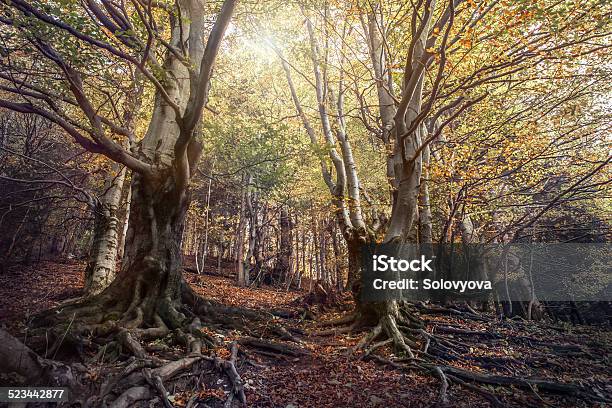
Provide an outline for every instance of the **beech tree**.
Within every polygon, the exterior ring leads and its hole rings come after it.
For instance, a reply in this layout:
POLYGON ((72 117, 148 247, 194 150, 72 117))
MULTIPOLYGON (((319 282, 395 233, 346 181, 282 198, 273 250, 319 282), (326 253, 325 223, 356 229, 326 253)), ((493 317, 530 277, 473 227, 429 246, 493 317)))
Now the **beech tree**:
MULTIPOLYGON (((431 242, 431 222, 428 173, 431 145, 440 139, 445 127, 460 120, 462 115, 490 95, 500 92, 499 78, 510 79, 514 75, 533 75, 544 66, 563 63, 567 53, 575 52, 580 56, 597 53, 602 46, 595 41, 605 35, 588 15, 597 10, 594 3, 582 10, 575 10, 568 16, 562 17, 566 5, 527 5, 520 2, 506 9, 499 8, 499 2, 465 2, 452 0, 447 2, 424 1, 416 3, 410 12, 409 39, 408 47, 393 55, 394 50, 385 45, 390 43, 391 27, 396 22, 386 17, 397 5, 374 4, 364 8, 367 18, 362 17, 364 30, 367 35, 378 99, 381 128, 380 135, 391 151, 387 164, 388 174, 392 189, 392 213, 383 241, 420 244, 431 242), (514 34, 518 39, 490 53, 491 59, 473 60, 480 51, 498 45, 497 39, 514 34), (392 73, 393 66, 401 66, 401 75, 396 79, 392 73), (580 33, 572 30, 581 25, 580 33)), ((375 306, 381 322, 372 333, 384 331, 392 338, 396 347, 412 355, 406 341, 410 337, 398 330, 398 323, 419 329, 400 303, 392 301, 375 306)), ((372 338, 365 338, 364 345, 370 342, 372 338)), ((600 170, 605 163, 595 167, 600 170)))
POLYGON ((198 125, 207 102, 214 62, 237 2, 233 0, 224 1, 220 10, 202 0, 185 0, 174 3, 133 1, 119 4, 109 1, 90 1, 79 3, 2 0, 2 34, 3 96, 0 107, 23 113, 37 114, 57 124, 79 145, 90 152, 101 154, 131 170, 131 200, 125 253, 121 270, 112 284, 99 294, 40 317, 41 323, 61 322, 76 315, 75 332, 94 329, 97 334, 117 332, 121 329, 150 328, 134 334, 157 336, 186 323, 181 308, 181 234, 190 195, 189 186, 199 160, 198 125), (115 103, 130 103, 129 99, 118 100, 100 93, 90 82, 96 69, 116 78, 116 73, 135 71, 154 93, 154 106, 146 129, 132 128, 129 119, 115 116, 115 103), (74 62, 87 57, 87 64, 74 62))
MULTIPOLYGON (((309 43, 308 49, 295 52, 308 54, 311 74, 290 53, 275 46, 285 71, 290 95, 299 117, 312 143, 328 155, 319 157, 323 177, 328 187, 340 225, 348 244, 350 261, 352 241, 358 246, 380 240, 387 243, 418 244, 434 242, 432 201, 439 203, 441 198, 432 198, 430 169, 444 159, 445 133, 461 124, 478 105, 502 94, 507 86, 517 81, 538 83, 540 70, 551 72, 577 58, 585 65, 596 66, 605 45, 606 32, 600 27, 601 15, 596 2, 587 2, 580 8, 569 9, 567 4, 542 4, 452 1, 421 1, 408 5, 401 2, 354 4, 350 2, 314 7, 304 4, 301 9, 309 43), (370 217, 368 226, 362 209, 360 184, 352 147, 347 137, 346 122, 354 122, 355 114, 349 120, 343 111, 347 95, 345 82, 350 84, 361 125, 379 140, 386 157, 380 164, 385 170, 389 184, 391 213, 388 223, 381 217, 370 217), (314 90, 317 117, 314 125, 295 83, 295 72, 314 90), (370 58, 366 64, 362 63, 364 53, 370 58)), ((368 347, 374 338, 387 335, 399 350, 412 356, 413 333, 419 333, 420 326, 405 303, 396 301, 362 304, 356 295, 357 313, 351 320, 354 328, 363 324, 375 327, 356 348, 368 347)), ((466 216, 461 224, 467 241, 474 242, 474 232, 465 232, 471 220, 466 216)), ((604 160, 586 173, 592 175, 605 167, 609 160, 604 160)), ((354 275, 359 273, 359 262, 351 262, 354 275)), ((561 97, 556 103, 565 104, 561 97)), ((508 112, 509 118, 517 112, 508 112)))

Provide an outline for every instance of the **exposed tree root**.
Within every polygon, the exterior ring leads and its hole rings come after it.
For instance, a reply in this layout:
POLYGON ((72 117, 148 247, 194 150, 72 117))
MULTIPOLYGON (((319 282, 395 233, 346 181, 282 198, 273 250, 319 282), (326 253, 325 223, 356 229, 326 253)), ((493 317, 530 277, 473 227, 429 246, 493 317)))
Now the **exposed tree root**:
POLYGON ((171 378, 178 373, 187 369, 200 360, 204 357, 193 356, 195 357, 186 357, 182 359, 173 361, 165 365, 160 367, 155 370, 155 374, 160 376, 163 380, 171 378))
POLYGON ((121 346, 121 352, 144 358, 149 356, 142 343, 170 336, 185 344, 192 354, 204 347, 215 347, 215 339, 201 330, 204 323, 207 327, 238 330, 248 335, 260 337, 270 335, 298 343, 302 341, 274 321, 272 315, 252 310, 228 307, 212 301, 200 298, 185 284, 182 291, 181 302, 168 299, 155 300, 145 297, 141 292, 141 285, 135 284, 133 299, 128 303, 109 299, 103 294, 78 302, 73 302, 42 313, 33 320, 30 341, 35 349, 45 350, 47 355, 60 356, 62 350, 71 351, 65 355, 74 355, 74 349, 81 355, 83 347, 93 348, 114 341, 121 346))
POLYGON ((473 309, 466 312, 457 309, 452 307, 446 307, 438 305, 428 304, 424 302, 416 302, 415 304, 421 312, 432 314, 448 314, 453 315, 464 316, 472 319, 487 322, 492 320, 480 314, 473 313, 473 309))
POLYGON ((135 356, 141 359, 145 358, 147 354, 140 343, 140 342, 135 339, 130 331, 126 329, 121 329, 118 334, 118 339, 122 345, 132 352, 135 356))
POLYGON ((383 347, 384 346, 393 342, 393 339, 390 338, 376 343, 367 348, 364 353, 364 357, 368 355, 379 348, 383 347))
POLYGON ((242 405, 246 407, 246 398, 243 385, 242 380, 235 366, 238 353, 238 345, 235 341, 231 343, 230 360, 225 360, 217 359, 216 363, 223 368, 230 379, 232 383, 232 392, 230 392, 228 399, 224 406, 229 408, 231 406, 234 395, 238 397, 242 405))
POLYGON ((447 389, 448 391, 449 386, 447 378, 445 374, 438 366, 434 367, 433 371, 439 378, 441 382, 441 384, 439 394, 439 401, 444 405, 448 404, 447 389))
MULTIPOLYGON (((28 386, 57 386, 66 387, 70 389, 75 397, 83 392, 83 387, 78 378, 79 373, 81 366, 73 366, 59 362, 42 358, 35 353, 21 342, 4 330, 0 328, 0 373, 15 373, 21 376, 28 386)), ((80 396, 78 400, 82 402, 80 396)))
POLYGON ((350 313, 330 321, 326 321, 319 323, 319 327, 336 326, 343 325, 347 324, 352 323, 358 318, 358 314, 356 313, 350 313))
MULTIPOLYGON (((448 404, 448 391, 451 384, 457 384, 480 394, 494 406, 504 406, 495 393, 479 385, 516 387, 537 394, 535 390, 547 393, 571 396, 595 402, 611 402, 607 398, 582 385, 565 383, 543 378, 523 378, 515 376, 482 373, 470 371, 445 364, 446 361, 465 361, 470 358, 465 356, 475 344, 469 344, 459 340, 457 336, 463 336, 496 341, 505 337, 495 332, 469 330, 448 326, 434 326, 431 332, 425 329, 425 322, 409 309, 407 305, 399 305, 399 309, 394 313, 384 314, 372 328, 365 334, 350 353, 361 353, 359 358, 368 358, 401 370, 420 370, 436 377, 440 380, 439 402, 442 406, 448 404), (387 359, 373 353, 384 346, 392 346, 397 357, 387 359)), ((481 322, 489 322, 487 318, 475 314, 471 311, 463 312, 458 310, 433 305, 417 304, 418 309, 423 313, 448 313, 481 322)), ((579 353, 582 357, 589 356, 582 346, 551 344, 549 348, 554 352, 565 353, 579 353)), ((495 357, 472 356, 471 360, 491 366, 496 369, 503 369, 508 362, 506 357, 503 362, 497 362, 495 357)), ((541 340, 533 339, 535 343, 541 345, 541 340)), ((523 341, 523 337, 517 336, 518 341, 523 341)), ((333 330, 325 330, 325 334, 333 330)))
POLYGON ((95 406, 104 403, 108 396, 116 390, 124 389, 117 399, 112 402, 109 406, 115 406, 119 408, 133 406, 134 401, 152 398, 156 393, 166 408, 171 406, 164 383, 170 380, 179 373, 188 369, 204 358, 202 357, 186 357, 175 361, 166 362, 162 366, 150 359, 136 359, 132 358, 124 368, 119 375, 112 378, 109 382, 102 385, 100 393, 97 398, 90 398, 91 405, 95 406))
POLYGON ((111 378, 106 382, 104 382, 100 388, 100 393, 98 399, 102 401, 109 395, 118 383, 124 378, 128 376, 137 370, 142 369, 148 366, 153 366, 153 363, 145 360, 136 360, 135 358, 131 358, 131 359, 128 363, 123 369, 120 374, 115 376, 111 378))
POLYGON ((150 398, 151 394, 150 389, 145 386, 138 386, 130 388, 124 392, 114 401, 110 404, 109 408, 125 408, 133 406, 135 402, 146 399, 150 398))
MULTIPOLYGON (((492 392, 488 391, 481 387, 466 382, 457 377, 450 375, 446 375, 450 380, 461 385, 478 393, 482 395, 495 407, 499 407, 504 406, 501 402, 492 392)), ((443 375, 443 371, 438 368, 443 375)))
POLYGON ((388 344, 392 344, 396 354, 405 355, 412 359, 416 357, 415 353, 418 346, 415 334, 425 333, 422 329, 424 323, 403 306, 401 306, 393 313, 388 312, 379 317, 378 322, 370 331, 366 333, 353 349, 349 352, 356 353, 363 351, 366 356, 374 350, 388 344), (377 338, 379 341, 370 346, 377 338))
POLYGON ((0 330, 0 364, 9 371, 21 373, 30 386, 37 380, 46 385, 63 385, 75 390, 75 395, 84 395, 83 402, 91 406, 111 406, 119 408, 133 406, 138 400, 155 399, 168 408, 172 406, 168 398, 168 390, 181 378, 200 375, 202 364, 212 364, 232 388, 224 406, 246 405, 244 386, 237 367, 239 344, 276 354, 298 357, 308 354, 305 350, 291 344, 301 344, 300 339, 280 325, 271 313, 230 307, 198 297, 189 287, 183 287, 181 301, 152 299, 144 294, 140 286, 136 285, 130 301, 111 300, 103 294, 83 300, 66 303, 55 309, 41 313, 33 321, 30 340, 37 349, 55 358, 74 358, 75 354, 85 361, 91 361, 90 356, 105 370, 109 370, 108 381, 93 384, 90 377, 80 378, 89 384, 89 391, 83 391, 72 366, 40 358, 34 351, 0 330), (202 351, 218 347, 219 340, 214 331, 237 330, 247 337, 232 343, 229 360, 204 355, 202 351), (269 342, 265 337, 277 338, 291 343, 269 342), (185 351, 181 359, 176 346, 185 351), (14 361, 14 355, 24 356, 18 361, 14 361), (148 350, 155 350, 157 356, 150 354, 148 350))
POLYGON ((360 340, 353 349, 352 352, 357 352, 365 348, 382 333, 382 323, 379 323, 364 336, 360 340))
POLYGON ((335 327, 325 330, 314 332, 310 334, 313 336, 330 336, 334 335, 347 333, 351 333, 355 331, 359 325, 359 323, 358 322, 354 322, 349 326, 339 327, 335 327))
POLYGON ((611 402, 610 400, 603 398, 592 393, 588 388, 575 384, 569 384, 538 378, 523 378, 511 376, 492 375, 473 372, 450 366, 442 366, 441 369, 446 373, 450 374, 454 377, 469 381, 485 384, 492 385, 515 386, 532 392, 534 388, 544 392, 582 397, 590 400, 604 402, 611 402))
POLYGON ((478 384, 501 386, 511 386, 535 393, 535 390, 552 394, 566 395, 581 398, 588 401, 609 403, 611 400, 595 393, 587 387, 577 384, 569 384, 542 378, 523 378, 515 376, 508 376, 475 372, 447 365, 441 365, 434 362, 434 357, 429 355, 422 358, 406 358, 394 360, 384 358, 370 352, 363 356, 400 370, 420 370, 436 376, 441 380, 439 401, 444 404, 446 400, 446 394, 450 383, 456 383, 481 394, 494 406, 504 406, 495 394, 477 385, 478 384))
POLYGON ((238 353, 238 345, 235 341, 231 346, 229 360, 201 355, 192 355, 160 365, 149 359, 139 359, 133 358, 118 375, 107 383, 102 385, 99 398, 89 400, 94 406, 103 402, 115 389, 125 389, 110 405, 118 408, 132 406, 135 401, 145 399, 151 399, 157 394, 158 398, 166 408, 173 407, 168 398, 167 388, 165 384, 183 376, 186 371, 188 375, 198 376, 202 368, 198 368, 192 373, 188 372, 202 362, 208 362, 229 380, 232 388, 229 405, 235 396, 244 407, 246 403, 243 383, 236 366, 238 353))
POLYGON ((254 348, 258 352, 260 350, 264 350, 269 353, 277 354, 286 355, 294 357, 300 357, 310 354, 307 350, 288 344, 264 340, 251 337, 246 337, 238 340, 241 345, 243 345, 254 348))

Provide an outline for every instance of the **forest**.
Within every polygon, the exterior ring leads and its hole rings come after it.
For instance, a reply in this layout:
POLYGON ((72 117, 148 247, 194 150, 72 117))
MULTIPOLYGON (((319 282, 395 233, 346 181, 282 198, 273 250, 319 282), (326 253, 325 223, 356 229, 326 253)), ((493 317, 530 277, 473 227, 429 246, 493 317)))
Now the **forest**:
POLYGON ((612 349, 612 53, 612 3, 601 0, 0 0, 0 407, 188 407, 602 407, 612 403, 610 356, 612 349), (408 272, 390 271, 388 260, 403 257, 408 272), (416 293, 409 277, 429 284, 416 293))

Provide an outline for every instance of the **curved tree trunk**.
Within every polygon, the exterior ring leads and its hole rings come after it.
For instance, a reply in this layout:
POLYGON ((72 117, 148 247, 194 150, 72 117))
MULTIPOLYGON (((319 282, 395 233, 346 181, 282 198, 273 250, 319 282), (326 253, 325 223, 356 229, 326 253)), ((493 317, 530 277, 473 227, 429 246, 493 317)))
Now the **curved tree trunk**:
POLYGON ((131 201, 131 182, 126 185, 124 181, 124 190, 127 186, 127 190, 124 203, 125 207, 125 213, 123 217, 122 229, 119 241, 119 245, 117 255, 119 259, 123 259, 126 242, 126 239, 128 227, 129 216, 131 201))
MULTIPOLYGON (((423 93, 425 70, 430 57, 427 50, 427 40, 432 24, 432 19, 435 2, 429 2, 425 6, 416 34, 411 41, 402 83, 399 103, 395 104, 391 95, 393 88, 387 85, 385 73, 390 71, 385 63, 384 34, 384 22, 380 20, 377 9, 368 12, 368 21, 361 20, 369 40, 368 44, 377 84, 379 111, 382 123, 381 137, 392 153, 387 160, 387 173, 392 193, 392 211, 383 242, 403 244, 418 244, 420 238, 430 239, 428 204, 429 193, 423 184, 423 166, 428 158, 423 149, 426 133, 423 124, 423 93), (424 212, 419 212, 419 197, 421 202, 424 212)), ((368 344, 382 332, 393 341, 396 351, 404 352, 413 357, 410 347, 414 345, 406 335, 400 331, 398 324, 409 327, 416 320, 404 307, 404 301, 394 299, 378 302, 365 303, 356 298, 358 306, 358 323, 375 326, 373 330, 356 348, 362 348, 368 344)), ((357 260, 357 256, 353 255, 353 264, 357 260)))
POLYGON ((107 287, 115 277, 116 271, 116 261, 118 254, 120 236, 119 235, 119 222, 118 215, 126 171, 124 167, 117 176, 109 175, 114 178, 109 182, 104 195, 100 197, 94 209, 94 233, 85 274, 85 280, 84 293, 86 297, 99 293, 107 287))
POLYGON ((158 329, 156 335, 184 324, 184 316, 180 313, 182 276, 181 265, 181 245, 184 222, 190 199, 189 184, 201 152, 201 144, 195 140, 200 115, 208 97, 212 67, 222 39, 236 4, 236 0, 226 0, 211 31, 205 47, 202 37, 207 21, 203 4, 200 0, 183 0, 181 20, 173 22, 170 44, 178 49, 183 47, 182 41, 187 39, 189 58, 193 65, 188 66, 169 51, 164 66, 168 78, 165 85, 165 96, 158 91, 147 131, 139 146, 138 159, 153 166, 151 172, 134 172, 132 179, 130 212, 124 257, 121 271, 109 287, 89 302, 92 308, 107 314, 101 319, 106 327, 117 325, 109 315, 119 313, 118 327, 126 328, 150 327, 158 329))

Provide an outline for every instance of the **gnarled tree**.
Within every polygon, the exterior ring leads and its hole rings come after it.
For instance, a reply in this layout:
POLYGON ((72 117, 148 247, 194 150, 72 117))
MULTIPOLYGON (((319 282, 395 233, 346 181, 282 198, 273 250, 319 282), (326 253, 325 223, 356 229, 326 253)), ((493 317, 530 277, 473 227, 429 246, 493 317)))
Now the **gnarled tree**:
MULTIPOLYGON (((363 7, 361 21, 368 43, 379 108, 380 134, 390 153, 386 166, 392 192, 392 212, 384 241, 390 243, 428 243, 432 241, 428 170, 432 146, 450 124, 462 120, 473 106, 491 95, 499 94, 504 88, 502 84, 511 84, 513 76, 520 75, 529 80, 537 81, 538 67, 560 65, 572 52, 581 57, 599 52, 601 45, 591 42, 607 35, 588 19, 589 14, 597 11, 595 3, 561 20, 563 5, 552 4, 544 10, 538 5, 530 5, 526 10, 519 4, 506 10, 496 1, 473 2, 424 0, 412 4, 404 14, 399 13, 403 6, 393 3, 374 3, 363 7), (407 21, 407 46, 393 48, 391 38, 396 35, 396 27, 407 21), (487 58, 481 58, 485 50, 490 51, 487 58), (580 32, 573 31, 578 25, 583 27, 580 32)), ((395 347, 412 355, 409 337, 420 329, 403 309, 403 302, 393 300, 373 305, 380 322, 361 346, 366 345, 382 331, 392 338, 395 347)))
POLYGON ((202 0, 181 0, 175 3, 134 1, 118 3, 104 0, 79 3, 3 0, 0 19, 4 48, 2 52, 3 90, 13 97, 0 99, 0 107, 20 112, 40 115, 62 127, 76 142, 88 151, 101 154, 132 170, 131 203, 123 266, 112 284, 99 294, 40 316, 39 322, 52 324, 74 316, 73 332, 92 330, 97 334, 131 331, 135 334, 157 336, 186 323, 181 311, 181 262, 180 245, 185 213, 189 203, 189 185, 199 159, 198 124, 207 102, 214 62, 237 1, 226 0, 216 13, 213 6, 202 0), (146 85, 155 92, 154 107, 145 133, 139 136, 126 118, 118 117, 113 107, 118 101, 96 87, 115 88, 118 82, 130 80, 119 75, 132 69, 138 71, 146 85), (74 64, 75 53, 78 59, 87 59, 88 64, 74 64), (61 103, 67 98, 75 101, 76 105, 61 103))
MULTIPOLYGON (((325 20, 329 14, 343 15, 353 39, 331 18, 332 24, 323 25, 325 45, 322 51, 318 49, 311 20, 306 20, 311 45, 309 54, 314 68, 314 79, 306 79, 315 88, 318 113, 325 144, 319 143, 315 129, 300 102, 290 75, 291 64, 284 60, 289 87, 299 115, 312 141, 328 153, 331 166, 322 160, 323 175, 330 189, 341 223, 350 227, 342 231, 362 231, 359 227, 359 184, 349 185, 349 174, 355 174, 349 156, 337 152, 337 146, 343 147, 342 104, 336 112, 330 112, 330 78, 347 54, 352 53, 359 62, 347 70, 338 70, 348 75, 356 89, 359 117, 368 131, 381 140, 388 154, 384 163, 391 192, 391 215, 382 240, 387 243, 411 244, 428 243, 435 241, 431 211, 430 168, 433 162, 444 160, 436 151, 436 143, 444 145, 442 133, 464 121, 478 103, 494 95, 500 95, 520 77, 520 81, 537 83, 542 67, 558 67, 573 58, 581 58, 584 62, 607 46, 600 41, 606 34, 591 15, 601 13, 594 2, 586 4, 584 8, 564 15, 565 6, 557 3, 547 5, 503 5, 497 1, 465 2, 460 0, 440 1, 423 0, 407 5, 403 2, 376 2, 365 4, 337 4, 318 11, 325 20), (330 62, 327 55, 333 47, 342 48, 339 57, 330 62), (336 137, 330 124, 330 117, 338 121, 336 137), (363 64, 363 54, 370 56, 368 62, 363 64), (333 40, 329 40, 328 30, 333 31, 333 40), (360 44, 367 45, 367 50, 360 49, 360 44), (370 106, 376 106, 376 114, 371 111, 370 106)), ((361 304, 358 297, 359 319, 376 327, 357 348, 366 347, 377 337, 388 336, 399 351, 412 355, 413 335, 422 332, 402 301, 361 304)), ((363 242, 367 242, 367 228, 363 228, 363 242)))

